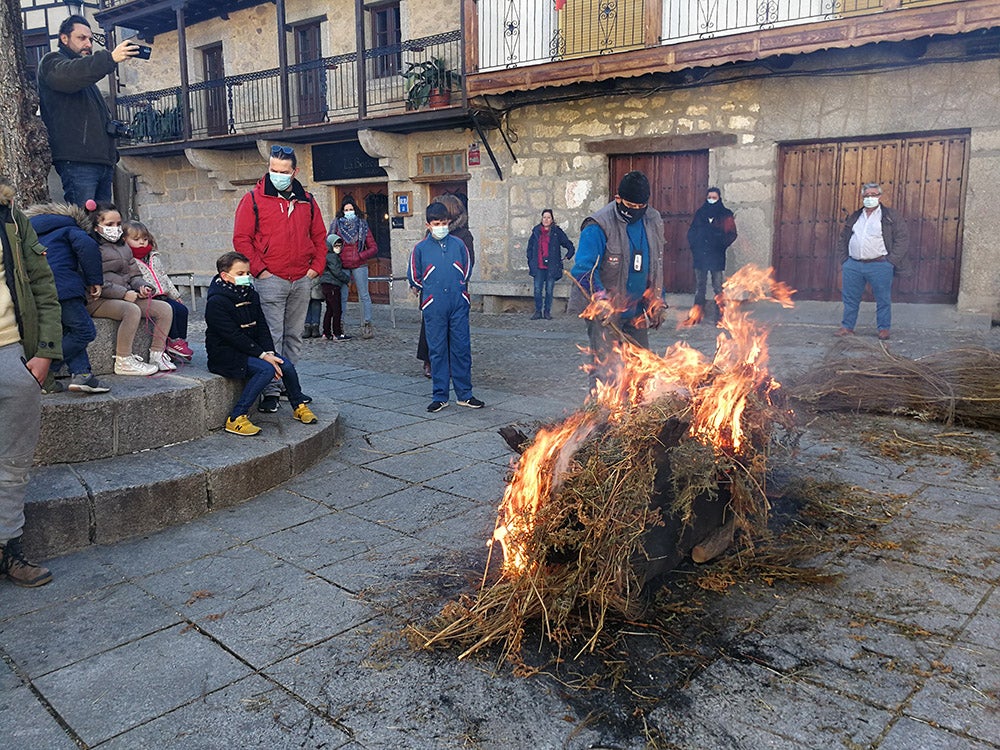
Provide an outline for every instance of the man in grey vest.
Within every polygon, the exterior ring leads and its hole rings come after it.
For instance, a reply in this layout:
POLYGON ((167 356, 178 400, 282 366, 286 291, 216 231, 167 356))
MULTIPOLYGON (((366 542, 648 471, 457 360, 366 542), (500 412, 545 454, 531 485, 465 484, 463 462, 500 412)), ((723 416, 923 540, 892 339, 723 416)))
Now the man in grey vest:
POLYGON ((578 283, 571 291, 570 312, 581 313, 588 303, 586 296, 609 301, 616 313, 606 319, 588 319, 587 326, 594 366, 591 372, 591 385, 611 374, 600 365, 607 360, 614 342, 626 338, 648 350, 648 328, 658 328, 662 320, 662 258, 664 230, 660 213, 649 206, 650 184, 643 172, 631 171, 621 179, 614 200, 585 219, 582 225, 576 258, 571 274, 578 283))

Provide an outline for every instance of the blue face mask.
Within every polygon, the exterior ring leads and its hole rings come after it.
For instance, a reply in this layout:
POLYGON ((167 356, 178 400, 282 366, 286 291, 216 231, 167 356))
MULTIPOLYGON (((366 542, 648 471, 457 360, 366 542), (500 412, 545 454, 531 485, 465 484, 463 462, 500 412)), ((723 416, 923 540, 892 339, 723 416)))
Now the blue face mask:
POLYGON ((234 277, 234 284, 237 286, 251 286, 253 282, 253 277, 249 275, 245 275, 243 276, 238 276, 234 277))
POLYGON ((354 220, 356 217, 355 211, 344 211, 343 216, 345 220, 350 221, 354 220))
POLYGON ((269 172, 269 177, 272 184, 278 191, 282 191, 286 190, 290 187, 292 179, 291 175, 282 173, 278 173, 271 171, 273 172, 269 172))
POLYGON ((431 234, 434 239, 441 240, 448 236, 449 232, 449 226, 432 226, 430 230, 431 234))

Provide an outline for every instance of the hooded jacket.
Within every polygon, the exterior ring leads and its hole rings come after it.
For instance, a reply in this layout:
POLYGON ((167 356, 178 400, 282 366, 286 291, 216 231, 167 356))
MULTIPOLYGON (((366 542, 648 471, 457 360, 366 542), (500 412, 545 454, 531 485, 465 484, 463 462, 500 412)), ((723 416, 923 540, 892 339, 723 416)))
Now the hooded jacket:
POLYGON ((326 262, 325 223, 313 196, 306 191, 298 180, 292 180, 290 199, 282 198, 266 174, 258 181, 253 189, 243 196, 236 210, 233 237, 233 248, 249 258, 251 274, 255 277, 266 271, 289 281, 296 281, 304 277, 311 268, 318 275, 322 273, 326 262))
POLYGON ((205 341, 209 371, 224 377, 246 378, 248 357, 259 357, 263 352, 274 351, 274 344, 262 310, 258 293, 252 287, 244 298, 216 275, 208 288, 205 309, 206 330, 205 341))
POLYGON ((61 310, 52 272, 45 257, 45 247, 41 245, 27 217, 13 205, 14 191, 10 186, 0 184, 0 221, 3 225, 3 234, 0 240, 5 280, 11 296, 25 358, 41 357, 55 360, 62 359, 62 337, 61 310))
POLYGON ((110 51, 100 50, 83 57, 60 44, 58 50, 49 53, 40 60, 38 70, 38 86, 41 115, 48 131, 53 161, 69 161, 113 165, 119 160, 115 140, 106 132, 111 114, 96 84, 117 68, 110 51))
POLYGON ((102 258, 100 248, 90 233, 92 229, 92 221, 84 209, 72 204, 52 203, 31 206, 25 211, 40 241, 47 249, 47 259, 53 273, 60 301, 74 299, 87 300, 87 287, 103 285, 102 258))

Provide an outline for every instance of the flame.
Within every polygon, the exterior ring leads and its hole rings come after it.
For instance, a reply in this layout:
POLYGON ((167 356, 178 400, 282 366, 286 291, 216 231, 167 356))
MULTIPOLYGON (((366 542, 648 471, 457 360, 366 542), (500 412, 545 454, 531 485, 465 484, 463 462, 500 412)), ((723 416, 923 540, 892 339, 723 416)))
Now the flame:
MULTIPOLYGON (((767 399, 780 386, 768 373, 767 331, 753 322, 747 303, 766 301, 792 307, 793 290, 773 278, 772 270, 749 265, 730 276, 717 299, 721 313, 715 356, 711 360, 682 341, 671 345, 661 356, 627 340, 614 344, 606 362, 598 363, 606 379, 598 381, 587 402, 601 408, 579 411, 559 425, 539 430, 531 446, 524 452, 502 499, 492 540, 500 544, 503 552, 505 574, 523 573, 539 562, 530 560, 525 550, 539 512, 557 488, 577 449, 602 422, 620 422, 633 408, 670 396, 688 402, 692 412, 688 436, 713 447, 720 454, 738 454, 748 448, 743 418, 752 393, 767 399)), ((595 296, 580 317, 610 322, 622 310, 604 296, 595 296)), ((634 323, 658 323, 665 306, 651 295, 646 301, 647 314, 634 323)), ((703 315, 700 306, 694 306, 683 324, 692 325, 703 315)))
POLYGON ((696 304, 691 307, 691 308, 686 319, 678 323, 677 329, 692 327, 699 324, 704 319, 704 313, 702 307, 696 304))

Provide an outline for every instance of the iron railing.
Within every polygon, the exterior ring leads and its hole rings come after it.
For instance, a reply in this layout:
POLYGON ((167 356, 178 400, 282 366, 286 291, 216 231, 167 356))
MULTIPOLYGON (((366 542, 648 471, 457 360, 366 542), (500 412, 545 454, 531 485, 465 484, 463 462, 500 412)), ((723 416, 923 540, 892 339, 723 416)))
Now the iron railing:
MULTIPOLYGON (((645 4, 661 3, 662 27, 655 36, 661 45, 789 25, 809 23, 855 14, 876 12, 883 9, 885 0, 569 0, 558 12, 550 0, 479 0, 479 71, 485 71, 551 62, 569 58, 609 54, 643 47, 648 43, 644 35, 645 4)), ((928 0, 901 0, 905 4, 928 0)))
MULTIPOLYGON (((364 82, 367 104, 362 114, 358 96, 357 53, 350 53, 288 66, 289 123, 292 128, 332 122, 344 122, 370 117, 405 113, 407 92, 403 73, 411 62, 441 58, 451 67, 462 71, 461 32, 454 31, 364 52, 364 82)), ((193 139, 269 131, 281 129, 283 121, 280 80, 281 68, 273 68, 192 84, 188 88, 190 133, 193 139)), ((118 118, 131 123, 134 133, 132 145, 183 140, 182 93, 180 85, 159 90, 117 96, 118 118)), ((453 97, 461 97, 462 91, 452 92, 453 97)))

